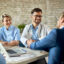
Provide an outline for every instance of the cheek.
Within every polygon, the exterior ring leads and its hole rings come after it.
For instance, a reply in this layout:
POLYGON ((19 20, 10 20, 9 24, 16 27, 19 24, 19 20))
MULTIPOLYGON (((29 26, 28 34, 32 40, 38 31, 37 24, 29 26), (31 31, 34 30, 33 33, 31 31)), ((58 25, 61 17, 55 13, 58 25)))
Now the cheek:
POLYGON ((10 24, 8 25, 12 24, 11 20, 8 24, 10 24))
POLYGON ((9 23, 12 24, 12 22, 9 23))
POLYGON ((32 20, 35 20, 37 18, 32 17, 32 20))
POLYGON ((36 18, 36 20, 41 20, 41 18, 36 18))
POLYGON ((6 25, 6 22, 3 22, 3 25, 6 25))

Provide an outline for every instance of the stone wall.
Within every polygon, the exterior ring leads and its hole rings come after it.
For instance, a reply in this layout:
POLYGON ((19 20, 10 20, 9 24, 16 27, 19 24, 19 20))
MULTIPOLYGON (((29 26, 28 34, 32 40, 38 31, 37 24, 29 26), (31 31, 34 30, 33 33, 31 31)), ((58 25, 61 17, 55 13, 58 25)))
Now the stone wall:
POLYGON ((64 0, 46 0, 47 8, 46 12, 46 16, 47 22, 46 20, 47 25, 51 27, 52 28, 56 27, 57 22, 61 14, 64 10, 64 0))
POLYGON ((2 14, 6 13, 7 14, 11 15, 12 19, 14 25, 16 26, 20 24, 24 24, 23 23, 27 24, 31 23, 31 16, 30 18, 31 14, 31 10, 36 7, 37 7, 41 8, 43 12, 42 23, 44 23, 48 25, 49 26, 51 27, 49 28, 54 28, 56 25, 58 18, 60 15, 63 10, 64 12, 64 0, 0 0, 0 26, 2 26, 1 19, 2 14))

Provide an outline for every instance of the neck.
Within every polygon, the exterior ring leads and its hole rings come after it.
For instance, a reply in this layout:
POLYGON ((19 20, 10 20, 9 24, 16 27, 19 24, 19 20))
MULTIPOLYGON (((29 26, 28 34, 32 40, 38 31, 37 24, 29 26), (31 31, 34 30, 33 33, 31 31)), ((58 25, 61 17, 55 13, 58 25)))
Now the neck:
POLYGON ((5 28, 8 30, 8 27, 5 28))
POLYGON ((39 25, 38 24, 34 23, 32 23, 34 28, 35 28, 39 25))
POLYGON ((6 26, 7 31, 8 29, 8 28, 11 26, 6 26))

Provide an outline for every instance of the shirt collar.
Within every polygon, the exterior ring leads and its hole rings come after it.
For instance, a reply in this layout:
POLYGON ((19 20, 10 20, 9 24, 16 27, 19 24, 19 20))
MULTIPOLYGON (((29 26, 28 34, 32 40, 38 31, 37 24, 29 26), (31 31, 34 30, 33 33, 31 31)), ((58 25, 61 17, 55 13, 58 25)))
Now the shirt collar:
MULTIPOLYGON (((8 29, 8 31, 12 29, 13 26, 11 25, 8 29)), ((4 25, 4 29, 7 30, 5 26, 4 25)))
MULTIPOLYGON (((30 28, 33 29, 34 29, 33 25, 31 23, 30 28)), ((39 24, 36 28, 37 30, 39 28, 39 24)))

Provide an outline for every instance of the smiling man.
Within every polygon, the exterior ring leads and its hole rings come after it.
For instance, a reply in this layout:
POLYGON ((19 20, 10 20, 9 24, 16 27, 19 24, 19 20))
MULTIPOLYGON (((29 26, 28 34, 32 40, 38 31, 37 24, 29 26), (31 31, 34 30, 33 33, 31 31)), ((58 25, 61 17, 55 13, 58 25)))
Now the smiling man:
POLYGON ((50 29, 45 25, 41 24, 42 20, 42 10, 39 8, 35 8, 31 11, 31 15, 32 23, 27 25, 26 25, 21 36, 21 39, 20 39, 23 44, 26 46, 24 47, 28 47, 26 43, 32 41, 32 42, 37 41, 46 36, 50 31, 50 29))
MULTIPOLYGON (((45 37, 50 31, 50 30, 47 26, 42 24, 41 21, 42 23, 42 10, 39 8, 34 8, 31 12, 31 17, 32 23, 25 26, 25 27, 21 36, 21 37, 20 41, 26 46, 24 47, 28 47, 27 43, 30 43, 31 41, 34 42, 41 40, 40 39, 45 37)), ((46 63, 42 62, 41 64, 43 63, 44 64, 46 63)), ((41 50, 41 49, 40 48, 40 50, 41 50)), ((43 61, 43 60, 42 59, 42 61, 43 61)), ((41 61, 40 60, 40 62, 41 62, 41 61)))

